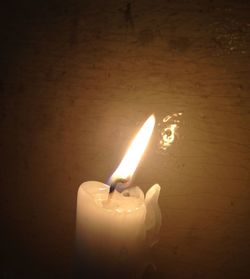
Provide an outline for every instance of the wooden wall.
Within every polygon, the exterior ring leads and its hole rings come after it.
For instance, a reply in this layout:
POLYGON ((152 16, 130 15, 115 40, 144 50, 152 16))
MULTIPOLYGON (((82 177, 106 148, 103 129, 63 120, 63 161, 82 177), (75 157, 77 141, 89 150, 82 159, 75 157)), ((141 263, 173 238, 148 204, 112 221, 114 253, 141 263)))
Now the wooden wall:
POLYGON ((136 174, 134 182, 145 191, 157 181, 162 187, 160 199, 163 221, 159 242, 151 252, 158 267, 156 278, 205 278, 249 278, 250 236, 249 119, 250 60, 249 52, 250 34, 249 1, 192 1, 142 0, 127 2, 118 0, 100 1, 28 1, 4 3, 0 12, 1 52, 0 86, 1 210, 1 229, 4 233, 1 247, 3 258, 1 272, 4 278, 71 278, 73 264, 76 198, 78 187, 83 181, 92 180, 107 181, 121 159, 131 139, 148 115, 155 113, 158 125, 152 141, 136 174), (163 118, 167 115, 182 112, 177 140, 165 151, 160 150, 159 144, 163 118))

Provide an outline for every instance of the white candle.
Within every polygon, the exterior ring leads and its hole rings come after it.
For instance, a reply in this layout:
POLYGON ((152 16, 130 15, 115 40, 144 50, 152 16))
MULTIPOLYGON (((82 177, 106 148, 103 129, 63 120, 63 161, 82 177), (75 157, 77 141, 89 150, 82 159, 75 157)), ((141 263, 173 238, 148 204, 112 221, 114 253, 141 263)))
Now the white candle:
MULTIPOLYGON (((77 236, 78 266, 78 272, 80 269, 80 274, 95 278, 107 276, 111 278, 139 278, 149 261, 147 257, 148 247, 154 243, 160 228, 161 222, 161 215, 158 203, 158 199, 160 191, 160 187, 157 183, 149 189, 145 197, 143 191, 138 187, 127 188, 121 192, 115 190, 110 194, 111 186, 98 182, 90 181, 84 183, 79 187, 77 201, 77 226, 76 230, 77 236)), ((135 170, 146 147, 152 133, 155 121, 152 115, 145 123, 134 139, 130 147, 121 163, 111 178, 111 183, 120 178, 127 180, 132 177, 135 170)))

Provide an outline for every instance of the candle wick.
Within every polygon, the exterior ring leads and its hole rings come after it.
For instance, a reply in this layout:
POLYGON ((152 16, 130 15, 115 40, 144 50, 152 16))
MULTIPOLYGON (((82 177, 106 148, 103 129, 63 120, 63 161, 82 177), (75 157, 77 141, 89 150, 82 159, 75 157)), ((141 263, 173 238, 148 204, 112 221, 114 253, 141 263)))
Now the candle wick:
POLYGON ((119 178, 115 180, 111 183, 109 191, 109 194, 113 193, 116 188, 117 190, 119 185, 120 186, 127 183, 129 180, 130 179, 125 178, 127 179, 121 178, 119 178))
POLYGON ((120 192, 122 190, 118 188, 120 188, 126 184, 129 180, 128 178, 124 179, 125 178, 119 178, 115 180, 110 184, 110 186, 109 193, 107 201, 104 203, 109 204, 111 202, 112 198, 113 195, 115 190, 116 190, 120 192))

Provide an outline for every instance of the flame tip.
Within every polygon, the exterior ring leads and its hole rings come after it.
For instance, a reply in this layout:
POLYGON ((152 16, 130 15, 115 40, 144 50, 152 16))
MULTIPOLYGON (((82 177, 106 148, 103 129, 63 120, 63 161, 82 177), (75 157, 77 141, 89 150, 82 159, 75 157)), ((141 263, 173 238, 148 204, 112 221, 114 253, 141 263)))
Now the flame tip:
POLYGON ((156 118, 154 114, 151 114, 148 118, 146 122, 150 121, 151 122, 153 123, 151 124, 155 124, 156 120, 156 118))

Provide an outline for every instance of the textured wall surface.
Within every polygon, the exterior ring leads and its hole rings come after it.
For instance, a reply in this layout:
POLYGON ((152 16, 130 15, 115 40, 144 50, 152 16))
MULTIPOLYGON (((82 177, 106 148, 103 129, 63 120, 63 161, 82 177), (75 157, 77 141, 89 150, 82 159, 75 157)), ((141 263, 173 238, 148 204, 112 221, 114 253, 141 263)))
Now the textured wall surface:
POLYGON ((1 230, 3 234, 1 246, 1 278, 71 278, 73 264, 76 198, 78 187, 83 181, 92 180, 107 181, 122 157, 131 139, 148 115, 155 113, 158 125, 152 141, 136 174, 134 182, 145 191, 157 181, 162 187, 160 202, 163 219, 160 241, 154 248, 152 253, 159 270, 154 278, 201 278, 205 279, 228 278, 249 278, 250 238, 250 167, 249 138, 250 102, 249 98, 250 82, 250 6, 249 1, 193 1, 141 0, 128 2, 116 0, 102 1, 56 1, 16 1, 3 5, 0 12, 1 45, 0 50, 0 133, 1 165, 0 172, 1 194, 1 230), (159 145, 162 120, 167 114, 183 112, 177 141, 165 151, 160 150, 159 145))

